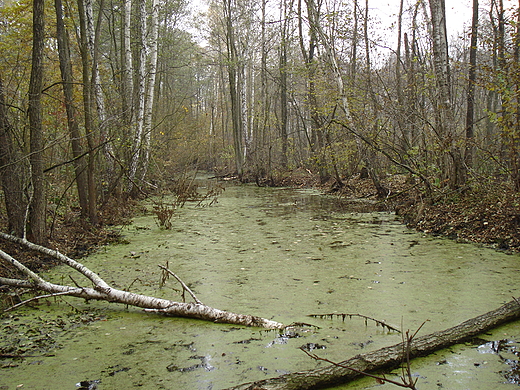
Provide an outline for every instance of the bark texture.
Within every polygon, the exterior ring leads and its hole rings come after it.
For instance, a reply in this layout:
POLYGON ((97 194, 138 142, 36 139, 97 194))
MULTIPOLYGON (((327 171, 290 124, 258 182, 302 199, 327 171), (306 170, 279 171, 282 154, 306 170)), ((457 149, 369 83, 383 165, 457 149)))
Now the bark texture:
POLYGON ((70 139, 74 161, 75 178, 77 186, 78 195, 82 216, 87 217, 89 213, 88 182, 86 172, 86 165, 83 158, 84 150, 81 140, 82 139, 78 121, 79 117, 75 104, 74 97, 73 71, 70 50, 69 39, 64 20, 62 0, 55 0, 57 40, 61 75, 65 106, 67 115, 67 121, 70 135, 70 139))
POLYGON ((8 222, 8 230, 18 237, 22 237, 25 232, 26 212, 27 202, 24 193, 24 189, 25 173, 26 167, 21 158, 21 152, 14 141, 14 129, 9 120, 5 97, 2 76, 0 73, 0 181, 4 196, 5 206, 8 222))
POLYGON ((29 221, 30 221, 30 230, 29 232, 31 239, 40 244, 45 244, 47 239, 46 232, 46 202, 44 168, 44 143, 42 109, 41 98, 42 100, 44 48, 45 41, 44 8, 44 0, 35 0, 33 3, 33 34, 32 65, 29 89, 28 113, 30 132, 30 149, 31 153, 29 158, 31 167, 32 181, 33 190, 29 221))
MULTIPOLYGON (((516 299, 497 309, 466 321, 456 326, 420 337, 414 339, 410 347, 410 358, 425 356, 439 350, 461 342, 505 323, 520 319, 520 303, 516 299)), ((329 366, 320 369, 297 372, 277 377, 240 385, 227 390, 292 390, 321 389, 349 382, 362 376, 362 374, 343 367, 329 366)), ((359 371, 369 373, 378 370, 394 368, 400 365, 404 361, 407 350, 406 342, 394 345, 356 356, 340 363, 343 366, 351 367, 359 371)))

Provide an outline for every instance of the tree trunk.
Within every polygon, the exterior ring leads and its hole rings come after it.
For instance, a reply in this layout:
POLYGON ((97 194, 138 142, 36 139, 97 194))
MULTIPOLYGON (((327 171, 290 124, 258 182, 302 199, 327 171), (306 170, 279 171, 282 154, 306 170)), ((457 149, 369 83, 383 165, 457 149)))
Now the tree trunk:
POLYGON ((233 387, 227 390, 297 390, 320 389, 346 383, 359 378, 362 374, 344 367, 350 367, 366 373, 395 368, 405 361, 408 353, 410 359, 428 355, 434 352, 464 341, 470 338, 509 322, 520 319, 520 304, 516 299, 497 309, 469 320, 450 328, 413 339, 410 345, 404 342, 353 357, 340 363, 341 367, 334 365, 318 369, 298 372, 233 387))
POLYGON ((236 170, 240 179, 243 175, 244 163, 243 140, 244 132, 244 126, 242 114, 242 104, 240 91, 242 90, 242 86, 241 69, 243 66, 237 52, 234 28, 233 23, 233 11, 232 0, 224 0, 224 9, 226 28, 226 34, 229 86, 230 90, 231 110, 236 170))
POLYGON ((280 20, 282 20, 281 30, 279 63, 280 81, 280 134, 282 142, 282 147, 281 164, 283 168, 287 168, 288 162, 288 79, 287 75, 288 67, 287 51, 288 43, 288 28, 289 20, 287 7, 289 7, 285 1, 282 7, 280 20))
POLYGON ((129 126, 132 121, 133 107, 133 85, 132 81, 133 69, 131 43, 131 18, 132 0, 124 0, 122 23, 123 24, 122 33, 122 69, 123 67, 122 76, 122 107, 123 111, 122 115, 125 125, 129 126))
POLYGON ((13 141, 13 128, 9 120, 7 107, 5 103, 5 97, 2 78, 0 75, 0 179, 3 190, 8 223, 8 230, 18 237, 23 237, 25 233, 26 212, 27 202, 23 193, 25 173, 25 165, 21 157, 21 153, 13 141))
POLYGON ((139 59, 137 63, 137 73, 136 77, 137 81, 135 116, 135 123, 134 127, 132 152, 129 173, 129 178, 128 189, 131 195, 135 196, 137 190, 135 181, 142 155, 145 109, 146 79, 146 37, 147 33, 146 28, 146 1, 139 2, 139 21, 140 31, 139 54, 139 59))
POLYGON ((152 119, 157 68, 158 50, 158 20, 159 4, 157 0, 153 0, 151 5, 152 9, 150 32, 150 38, 148 46, 149 53, 149 57, 146 88, 146 96, 144 116, 144 125, 143 134, 144 138, 143 149, 143 158, 142 165, 141 180, 144 180, 148 169, 150 150, 152 126, 152 119))
POLYGON ((400 4, 398 16, 398 33, 397 38, 396 61, 395 75, 396 81, 396 87, 398 110, 398 114, 396 120, 401 133, 401 139, 400 144, 402 151, 406 154, 410 148, 410 130, 406 116, 410 108, 405 106, 403 92, 402 81, 402 39, 403 41, 402 24, 404 0, 400 0, 400 4))
POLYGON ((88 198, 88 183, 87 178, 86 165, 82 156, 84 152, 81 142, 81 136, 79 128, 78 119, 79 115, 75 107, 73 85, 72 65, 70 57, 70 50, 68 34, 65 28, 63 16, 63 6, 61 0, 55 0, 55 5, 57 25, 57 40, 64 98, 71 144, 74 161, 75 178, 76 182, 81 213, 82 217, 88 217, 89 213, 88 198))
POLYGON ((351 46, 350 71, 351 87, 354 86, 357 74, 357 57, 358 35, 358 21, 359 17, 358 10, 358 1, 354 0, 352 5, 353 9, 353 18, 354 22, 353 26, 351 46))
POLYGON ((467 168, 471 168, 473 164, 474 144, 473 146, 474 138, 474 117, 476 72, 477 54, 478 30, 479 16, 478 12, 479 2, 478 0, 473 0, 473 8, 470 45, 470 59, 468 79, 467 101, 466 120, 466 138, 465 161, 467 168))
POLYGON ((33 0, 33 35, 32 66, 29 89, 29 97, 28 112, 30 131, 30 159, 33 189, 29 220, 30 227, 29 234, 32 240, 39 244, 45 244, 46 240, 46 204, 44 170, 44 145, 41 102, 43 78, 43 54, 45 34, 44 27, 44 0, 33 0))
MULTIPOLYGON (((53 294, 66 295, 92 300, 103 300, 143 308, 148 312, 156 313, 168 316, 186 317, 221 323, 225 323, 274 329, 282 329, 286 327, 284 324, 260 317, 229 312, 213 308, 200 302, 186 285, 182 282, 183 289, 191 294, 195 301, 194 303, 178 302, 134 293, 113 288, 109 285, 98 275, 83 265, 55 250, 31 243, 25 239, 16 237, 0 232, 0 237, 7 240, 21 245, 27 248, 55 258, 82 274, 92 283, 94 287, 85 287, 60 285, 48 282, 35 273, 31 271, 18 261, 0 249, 0 257, 26 275, 30 280, 0 278, 0 285, 39 290, 53 294)), ((177 276, 170 272, 179 280, 177 276)))
POLYGON ((431 13, 433 56, 434 68, 438 93, 436 98, 437 134, 442 145, 443 149, 447 151, 441 163, 441 169, 446 179, 449 179, 450 187, 457 188, 465 184, 466 178, 466 173, 462 154, 457 142, 455 131, 455 118, 451 93, 451 83, 446 22, 445 0, 429 0, 431 13))
POLYGON ((88 41, 95 39, 88 36, 87 20, 89 12, 87 8, 91 3, 84 4, 87 0, 77 0, 80 25, 80 48, 82 64, 83 96, 84 118, 84 123, 89 152, 87 167, 88 193, 88 205, 90 222, 94 225, 98 225, 97 204, 97 193, 95 177, 95 157, 94 152, 95 148, 94 137, 94 124, 92 98, 91 67, 91 59, 88 41))
MULTIPOLYGON (((324 145, 321 129, 321 123, 316 95, 316 74, 317 68, 315 62, 315 54, 317 47, 317 38, 315 29, 311 28, 309 31, 308 50, 305 46, 305 42, 303 22, 305 18, 302 11, 302 0, 298 0, 298 24, 300 49, 303 57, 306 71, 307 94, 307 103, 306 107, 310 118, 310 132, 307 136, 312 152, 315 156, 324 145)), ((319 167, 321 176, 322 168, 319 167)))

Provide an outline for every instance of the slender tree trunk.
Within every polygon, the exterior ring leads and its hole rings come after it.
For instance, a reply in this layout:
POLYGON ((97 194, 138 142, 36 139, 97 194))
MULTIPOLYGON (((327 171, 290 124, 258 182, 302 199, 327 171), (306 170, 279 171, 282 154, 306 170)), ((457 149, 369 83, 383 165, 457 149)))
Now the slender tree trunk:
POLYGON ((5 101, 5 97, 2 77, 0 76, 0 179, 3 191, 8 222, 8 230, 18 237, 24 237, 25 231, 27 201, 23 192, 25 178, 25 174, 24 170, 25 166, 21 158, 21 154, 13 140, 13 128, 9 120, 7 107, 5 101))
POLYGON ((128 175, 130 180, 128 189, 131 195, 135 196, 137 191, 135 180, 141 159, 144 137, 143 138, 144 126, 145 108, 146 86, 146 37, 147 33, 146 24, 146 2, 142 0, 139 4, 139 17, 140 35, 139 60, 137 66, 137 81, 138 83, 136 92, 135 121, 135 128, 133 136, 133 141, 131 161, 128 175))
POLYGON ((438 91, 436 112, 437 116, 437 134, 444 150, 448 151, 442 167, 443 173, 447 177, 452 188, 457 188, 465 183, 466 177, 463 158, 460 148, 457 144, 455 129, 455 118, 453 110, 453 105, 451 93, 451 83, 449 61, 446 21, 445 0, 429 0, 430 5, 432 29, 433 57, 437 88, 438 91))
POLYGON ((154 102, 154 96, 157 70, 158 50, 158 19, 159 5, 158 0, 152 0, 152 9, 149 45, 148 44, 149 57, 147 77, 144 125, 143 134, 144 132, 143 156, 141 178, 144 181, 148 168, 150 154, 150 150, 152 127, 152 121, 154 102))
POLYGON ((88 35, 87 20, 89 12, 87 7, 91 6, 90 0, 77 0, 80 24, 80 48, 82 63, 83 97, 84 119, 84 123, 89 152, 87 168, 89 217, 91 224, 98 225, 97 204, 97 191, 95 177, 96 166, 95 161, 94 123, 93 111, 91 73, 91 60, 89 46, 89 40, 93 41, 94 38, 88 35))
POLYGON ((88 186, 86 165, 82 156, 84 152, 81 142, 81 136, 78 123, 79 115, 75 108, 73 84, 72 67, 70 56, 70 48, 68 35, 65 26, 63 16, 63 6, 61 0, 55 0, 55 5, 57 25, 57 40, 64 99, 67 115, 67 119, 74 162, 75 178, 76 182, 81 213, 82 217, 88 217, 89 213, 88 186))
POLYGON ((321 127, 321 123, 316 95, 316 75, 315 52, 317 48, 317 38, 315 30, 312 27, 309 32, 308 50, 305 46, 304 31, 303 24, 304 18, 302 8, 302 0, 298 0, 298 18, 299 40, 300 47, 306 70, 307 94, 307 108, 310 118, 310 136, 308 135, 311 150, 314 155, 323 147, 323 139, 320 127, 321 127))
POLYGON ((92 22, 87 23, 88 33, 93 39, 88 41, 91 45, 89 48, 92 60, 92 69, 91 80, 93 98, 92 99, 96 104, 97 119, 100 142, 103 142, 102 148, 104 156, 104 164, 103 169, 105 177, 103 181, 110 183, 114 174, 114 162, 113 158, 114 152, 111 141, 109 143, 108 120, 104 94, 101 83, 101 79, 99 67, 99 55, 100 53, 99 44, 101 36, 101 29, 103 18, 104 0, 98 0, 99 9, 94 29, 94 15, 91 1, 88 2, 87 13, 88 17, 92 22))
MULTIPOLYGON (((366 80, 368 93, 373 104, 374 119, 373 122, 374 134, 377 134, 378 121, 379 117, 379 106, 373 86, 372 77, 372 68, 370 50, 370 45, 368 25, 369 19, 369 0, 365 0, 365 10, 363 31, 365 46, 366 68, 366 80)), ((381 198, 388 196, 389 192, 383 185, 381 181, 379 172, 376 152, 371 148, 362 153, 360 157, 365 164, 369 175, 376 189, 378 197, 381 198)))
POLYGON ((29 100, 28 111, 30 131, 30 160, 33 191, 29 219, 30 226, 29 235, 30 239, 39 244, 45 244, 47 239, 46 234, 46 203, 44 169, 44 143, 41 102, 43 79, 43 54, 45 34, 44 27, 44 0, 33 0, 33 35, 32 66, 29 89, 29 100))
POLYGON ((470 51, 467 98, 466 99, 467 103, 466 118, 466 138, 465 161, 466 166, 469 170, 473 165, 474 143, 474 117, 476 72, 477 51, 479 14, 478 10, 479 4, 479 0, 473 0, 473 6, 470 46, 470 51))
POLYGON ((173 273, 165 267, 160 267, 165 271, 176 278, 182 285, 183 293, 187 291, 192 297, 195 302, 177 302, 116 289, 103 280, 100 276, 80 263, 62 254, 56 250, 38 245, 21 238, 16 237, 0 232, 0 237, 9 241, 17 243, 27 248, 41 253, 55 259, 79 272, 82 276, 86 278, 92 286, 80 287, 75 281, 75 286, 60 285, 48 282, 4 251, 0 250, 0 258, 23 273, 27 279, 11 279, 0 277, 0 285, 45 291, 52 294, 73 296, 83 298, 87 300, 101 300, 144 308, 145 311, 164 315, 195 318, 214 322, 259 327, 270 329, 284 329, 288 326, 281 323, 255 316, 234 313, 213 308, 202 303, 186 285, 173 273))
POLYGON ((396 76, 396 87, 397 101, 399 113, 397 119, 398 126, 401 131, 401 146, 404 152, 408 151, 410 144, 410 139, 408 124, 405 116, 409 107, 405 107, 403 94, 402 79, 402 21, 404 0, 400 0, 400 6, 398 16, 398 34, 397 38, 396 61, 395 78, 396 76))
POLYGON ((283 168, 286 168, 288 163, 288 155, 287 157, 288 149, 288 85, 287 68, 288 64, 287 59, 288 31, 288 27, 289 19, 287 9, 287 2, 284 2, 282 6, 281 17, 282 23, 281 27, 279 67, 280 75, 280 130, 282 142, 282 157, 281 164, 283 168))
POLYGON ((354 0, 352 5, 353 9, 353 15, 354 21, 352 39, 351 47, 352 45, 351 54, 351 58, 350 75, 352 86, 354 86, 357 74, 357 57, 358 35, 358 21, 359 17, 358 10, 358 0, 354 0))
POLYGON ((244 166, 243 139, 244 133, 244 127, 242 115, 242 105, 240 92, 242 88, 240 72, 241 66, 237 51, 235 34, 233 24, 233 11, 232 0, 223 0, 226 26, 226 35, 228 62, 228 72, 230 93, 233 134, 234 147, 235 151, 235 161, 236 171, 239 177, 242 178, 244 166))
POLYGON ((132 81, 133 69, 131 43, 131 18, 132 0, 124 0, 122 24, 123 24, 122 33, 122 55, 123 57, 122 62, 123 66, 122 79, 122 97, 123 119, 126 126, 129 126, 132 121, 133 113, 133 83, 132 81))

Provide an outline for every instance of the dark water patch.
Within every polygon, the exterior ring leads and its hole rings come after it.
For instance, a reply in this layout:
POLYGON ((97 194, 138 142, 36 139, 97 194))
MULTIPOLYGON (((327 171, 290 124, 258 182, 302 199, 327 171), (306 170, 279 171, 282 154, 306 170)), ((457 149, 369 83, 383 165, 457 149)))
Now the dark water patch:
POLYGON ((506 369, 502 369, 498 372, 505 378, 508 383, 520 385, 520 344, 514 340, 506 339, 489 341, 478 346, 478 351, 481 353, 488 353, 496 355, 502 363, 509 367, 506 369))
POLYGON ((112 366, 107 368, 109 369, 107 370, 111 370, 107 372, 108 377, 109 376, 113 376, 119 373, 123 372, 127 372, 131 370, 131 369, 132 368, 128 367, 112 366))
POLYGON ((255 338, 249 338, 249 339, 237 341, 234 341, 233 344, 249 344, 254 341, 260 341, 263 339, 255 338))
POLYGON ((101 380, 97 379, 99 380, 88 380, 82 381, 76 384, 77 389, 80 390, 94 390, 98 389, 98 386, 101 382, 101 380))
POLYGON ((310 352, 318 349, 326 349, 327 347, 327 346, 322 344, 316 343, 306 343, 299 348, 310 352))
POLYGON ((178 367, 177 365, 173 364, 166 367, 167 371, 171 372, 176 371, 186 373, 194 371, 198 369, 203 369, 207 371, 211 371, 215 369, 209 362, 212 359, 208 356, 192 356, 188 358, 191 360, 200 360, 200 363, 195 364, 185 367, 178 367))

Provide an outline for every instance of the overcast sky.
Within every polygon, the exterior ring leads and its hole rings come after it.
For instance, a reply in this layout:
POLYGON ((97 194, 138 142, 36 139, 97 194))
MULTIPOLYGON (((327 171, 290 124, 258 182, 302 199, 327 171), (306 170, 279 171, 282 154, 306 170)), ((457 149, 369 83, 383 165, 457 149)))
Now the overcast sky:
MULTIPOLYGON (((448 29, 448 39, 456 37, 463 33, 464 29, 468 30, 471 23, 472 9, 473 0, 446 0, 446 13, 448 29)), ((386 37, 391 41, 386 43, 393 47, 392 41, 395 39, 395 30, 391 33, 387 34, 384 32, 390 30, 391 26, 396 24, 397 20, 397 15, 399 8, 400 0, 369 0, 370 16, 380 23, 382 37, 386 37)), ((191 7, 195 10, 207 10, 207 0, 190 0, 191 7)), ((518 0, 504 0, 504 5, 506 8, 518 6, 518 0)), ((479 0, 481 10, 489 7, 489 0, 479 0)), ((410 7, 415 4, 417 0, 405 0, 405 9, 410 7)), ((361 7, 364 7, 364 0, 357 0, 361 7)), ((278 2, 276 0, 269 0, 270 5, 278 2)), ((195 35, 198 34, 194 31, 195 35)))
MULTIPOLYGON (((470 26, 472 13, 472 0, 446 0, 446 12, 448 29, 450 35, 460 34, 465 28, 470 26)), ((369 8, 373 9, 373 15, 380 15, 382 21, 386 26, 390 26, 392 22, 395 22, 397 13, 399 9, 400 0, 369 0, 369 8)), ((504 7, 509 8, 519 4, 517 0, 504 0, 504 7)), ((479 0, 481 10, 487 8, 489 1, 487 0, 479 0)), ((414 4, 416 0, 406 0, 405 5, 414 4)))

